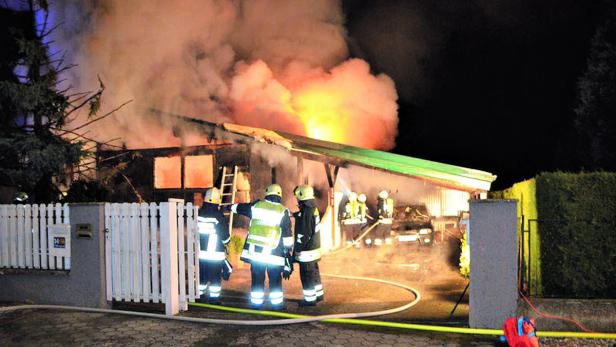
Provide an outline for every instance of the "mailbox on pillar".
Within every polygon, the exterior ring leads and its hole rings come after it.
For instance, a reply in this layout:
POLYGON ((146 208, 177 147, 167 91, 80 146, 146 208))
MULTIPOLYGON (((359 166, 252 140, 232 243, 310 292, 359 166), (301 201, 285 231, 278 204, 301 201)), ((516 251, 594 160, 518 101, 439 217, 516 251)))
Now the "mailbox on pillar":
POLYGON ((70 248, 71 244, 70 225, 66 224, 56 224, 48 226, 48 251, 50 256, 61 257, 67 257, 67 258, 71 256, 71 252, 70 248))

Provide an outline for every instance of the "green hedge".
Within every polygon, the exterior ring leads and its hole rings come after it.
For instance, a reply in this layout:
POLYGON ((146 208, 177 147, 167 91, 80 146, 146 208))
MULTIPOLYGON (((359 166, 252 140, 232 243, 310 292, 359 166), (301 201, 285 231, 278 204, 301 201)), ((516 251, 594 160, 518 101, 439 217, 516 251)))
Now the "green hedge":
POLYGON ((616 173, 607 173, 603 172, 575 174, 557 172, 540 174, 536 179, 536 200, 538 217, 546 221, 539 224, 541 261, 542 287, 545 295, 584 297, 616 297, 616 173))
POLYGON ((494 197, 519 200, 518 208, 519 224, 524 214, 524 230, 529 230, 529 220, 539 220, 530 224, 530 236, 532 241, 529 248, 528 238, 525 239, 525 262, 522 266, 524 271, 530 266, 531 294, 535 295, 569 297, 593 297, 616 298, 616 173, 599 172, 577 174, 556 172, 554 173, 543 173, 532 179, 516 184, 509 189, 494 193, 494 197), (531 263, 527 263, 530 255, 531 263))

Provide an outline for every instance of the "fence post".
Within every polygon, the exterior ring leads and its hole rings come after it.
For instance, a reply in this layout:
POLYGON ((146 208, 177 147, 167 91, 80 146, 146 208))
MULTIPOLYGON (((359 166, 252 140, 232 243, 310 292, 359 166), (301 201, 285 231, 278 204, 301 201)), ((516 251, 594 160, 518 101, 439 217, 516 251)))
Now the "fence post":
POLYGON ((171 200, 167 202, 160 203, 160 224, 161 273, 161 280, 163 301, 165 302, 165 314, 170 316, 179 313, 179 294, 178 273, 177 214, 177 202, 171 200))
POLYGON ((188 309, 188 302, 186 296, 186 277, 185 254, 185 249, 184 245, 185 243, 184 220, 184 212, 185 206, 183 201, 177 203, 177 213, 176 217, 178 230, 177 235, 178 245, 177 254, 178 252, 179 269, 178 267, 179 280, 179 290, 181 310, 186 312, 188 309))

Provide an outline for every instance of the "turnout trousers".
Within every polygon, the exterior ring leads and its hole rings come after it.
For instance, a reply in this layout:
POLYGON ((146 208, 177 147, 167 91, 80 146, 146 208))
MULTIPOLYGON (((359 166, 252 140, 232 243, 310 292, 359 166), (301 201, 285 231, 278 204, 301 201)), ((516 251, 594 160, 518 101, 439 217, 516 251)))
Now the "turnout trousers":
POLYGON ((374 239, 375 239, 374 243, 376 246, 380 246, 384 243, 391 244, 391 237, 390 233, 392 226, 391 224, 380 224, 375 227, 374 234, 374 239))
POLYGON ((265 282, 266 272, 269 282, 269 298, 272 305, 276 307, 282 306, 283 302, 282 277, 283 266, 269 264, 253 261, 251 264, 251 294, 250 301, 253 306, 260 306, 264 303, 265 295, 265 282))
POLYGON ((221 282, 223 261, 219 260, 209 260, 199 259, 199 270, 200 282, 199 289, 200 295, 204 295, 208 288, 210 299, 217 299, 220 297, 221 289, 221 282))
POLYGON ((352 244, 361 234, 361 224, 342 224, 342 227, 344 231, 344 235, 346 240, 346 244, 352 244))
POLYGON ((318 261, 314 261, 310 262, 300 262, 300 277, 303 289, 304 300, 308 302, 322 301, 324 293, 323 286, 321 282, 320 272, 318 264, 318 261))

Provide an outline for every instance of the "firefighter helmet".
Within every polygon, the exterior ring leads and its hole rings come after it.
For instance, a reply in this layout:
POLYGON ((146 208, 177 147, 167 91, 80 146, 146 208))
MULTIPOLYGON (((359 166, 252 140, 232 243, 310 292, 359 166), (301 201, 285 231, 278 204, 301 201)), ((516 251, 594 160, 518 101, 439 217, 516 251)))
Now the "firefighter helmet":
POLYGON ((383 199, 383 200, 388 198, 388 196, 389 196, 387 191, 385 190, 381 190, 383 191, 380 191, 378 195, 379 197, 379 198, 383 199))
POLYGON ((215 187, 207 190, 204 197, 204 201, 214 204, 220 204, 221 202, 221 197, 219 189, 215 187))
POLYGON ((294 191, 294 194, 298 200, 302 201, 312 199, 314 199, 314 190, 312 186, 308 185, 299 185, 301 186, 296 187, 294 191))
POLYGON ((265 196, 269 196, 273 195, 277 196, 282 197, 282 189, 280 185, 276 184, 271 184, 273 185, 268 186, 265 191, 265 196))
POLYGON ((27 201, 29 197, 28 194, 22 191, 21 192, 17 192, 14 197, 14 203, 23 203, 27 201))
POLYGON ((359 202, 364 203, 366 202, 366 195, 362 193, 360 194, 359 194, 358 198, 357 198, 359 202))
POLYGON ((354 192, 350 192, 349 197, 349 201, 356 201, 357 199, 357 194, 354 192))

